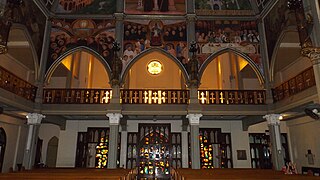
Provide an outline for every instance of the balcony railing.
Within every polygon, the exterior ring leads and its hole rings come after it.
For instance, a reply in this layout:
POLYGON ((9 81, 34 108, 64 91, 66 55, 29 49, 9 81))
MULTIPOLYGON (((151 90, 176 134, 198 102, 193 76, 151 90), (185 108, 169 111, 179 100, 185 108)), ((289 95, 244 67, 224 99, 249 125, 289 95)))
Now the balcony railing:
POLYGON ((273 89, 273 96, 274 102, 277 102, 294 95, 307 89, 316 85, 313 68, 311 67, 307 69, 300 73, 296 76, 292 78, 273 89))
POLYGON ((8 91, 13 93, 26 99, 34 102, 36 95, 37 87, 22 79, 18 77, 9 71, 4 68, 0 66, 0 87, 8 91))
POLYGON ((44 93, 43 102, 45 104, 106 104, 110 103, 110 101, 112 97, 112 91, 109 89, 44 89, 44 93))
POLYGON ((132 89, 123 89, 125 90, 121 90, 121 103, 124 104, 188 104, 189 100, 189 90, 152 90, 132 89))
POLYGON ((216 105, 220 104, 227 105, 261 105, 266 104, 266 92, 263 90, 199 90, 198 93, 199 104, 210 105, 216 105))

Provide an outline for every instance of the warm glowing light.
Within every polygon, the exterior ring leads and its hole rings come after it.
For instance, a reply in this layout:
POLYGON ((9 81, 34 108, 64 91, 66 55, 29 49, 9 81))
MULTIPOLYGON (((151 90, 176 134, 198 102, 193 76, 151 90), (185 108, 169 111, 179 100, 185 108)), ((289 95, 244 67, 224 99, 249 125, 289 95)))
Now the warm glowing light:
POLYGON ((156 75, 160 74, 163 68, 163 65, 158 61, 154 60, 150 62, 149 62, 147 66, 148 72, 153 75, 156 75))

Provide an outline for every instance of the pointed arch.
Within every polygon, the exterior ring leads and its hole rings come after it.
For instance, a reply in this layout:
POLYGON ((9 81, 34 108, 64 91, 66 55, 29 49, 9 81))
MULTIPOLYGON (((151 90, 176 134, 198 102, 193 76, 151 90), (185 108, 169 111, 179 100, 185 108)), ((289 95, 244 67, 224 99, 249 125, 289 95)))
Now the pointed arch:
POLYGON ((111 75, 111 69, 109 65, 105 59, 97 52, 85 46, 78 46, 67 51, 58 57, 49 68, 46 73, 45 78, 45 83, 49 83, 49 81, 53 74, 56 69, 65 58, 70 55, 74 53, 83 51, 88 53, 96 57, 103 65, 110 79, 111 75))
POLYGON ((39 75, 40 67, 39 63, 40 61, 40 57, 38 57, 37 51, 33 42, 32 39, 31 35, 30 35, 28 30, 26 26, 22 24, 14 23, 13 23, 10 31, 14 30, 15 29, 23 31, 24 35, 26 39, 29 44, 29 48, 30 48, 32 54, 34 67, 35 79, 34 79, 35 81, 39 79, 39 75))
POLYGON ((199 78, 201 82, 201 79, 205 70, 210 63, 217 57, 220 55, 225 54, 223 53, 231 52, 241 57, 246 61, 247 61, 250 66, 254 71, 257 76, 260 83, 262 86, 265 82, 265 80, 264 76, 257 65, 256 64, 249 56, 242 52, 232 48, 225 48, 212 54, 207 58, 201 66, 199 70, 199 78))
POLYGON ((279 52, 281 44, 283 41, 287 33, 291 33, 295 32, 298 33, 296 29, 296 27, 288 27, 287 29, 283 30, 279 36, 279 37, 277 41, 273 51, 272 54, 269 67, 269 73, 270 71, 269 77, 271 82, 274 82, 275 78, 275 69, 277 57, 277 55, 279 52))
POLYGON ((129 71, 134 64, 140 59, 148 54, 155 52, 159 52, 161 53, 170 59, 178 66, 182 73, 185 80, 188 81, 189 77, 188 73, 180 61, 175 57, 163 49, 161 48, 152 48, 145 50, 132 59, 125 68, 121 75, 121 84, 123 84, 126 77, 129 71))

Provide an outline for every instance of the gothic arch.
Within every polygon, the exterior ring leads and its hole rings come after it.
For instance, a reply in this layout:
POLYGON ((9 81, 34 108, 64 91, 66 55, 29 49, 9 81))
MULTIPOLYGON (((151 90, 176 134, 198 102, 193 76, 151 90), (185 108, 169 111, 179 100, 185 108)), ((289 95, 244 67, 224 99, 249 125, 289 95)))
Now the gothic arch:
POLYGON ((223 53, 231 52, 241 57, 245 60, 247 61, 250 66, 254 71, 258 78, 261 85, 262 85, 265 83, 265 79, 263 74, 262 73, 259 69, 259 68, 251 58, 247 55, 242 52, 239 51, 235 49, 229 48, 225 48, 212 54, 207 58, 201 66, 199 70, 199 75, 200 83, 204 72, 207 67, 214 59, 220 55, 225 54, 223 53))
POLYGON ((131 68, 138 60, 146 55, 157 51, 163 54, 173 61, 179 68, 181 71, 186 82, 187 80, 188 82, 189 77, 188 73, 182 64, 177 58, 173 56, 169 53, 163 49, 161 48, 151 48, 142 52, 135 57, 130 61, 126 67, 122 67, 125 68, 121 75, 121 84, 123 84, 126 77, 128 73, 131 68))
POLYGON ((111 69, 109 65, 106 61, 100 54, 93 50, 85 46, 79 46, 74 48, 73 48, 67 51, 58 57, 54 62, 49 68, 46 73, 45 78, 45 83, 49 83, 49 81, 54 72, 61 62, 68 56, 74 53, 79 51, 83 51, 88 53, 96 57, 103 65, 110 79, 111 77, 111 69))

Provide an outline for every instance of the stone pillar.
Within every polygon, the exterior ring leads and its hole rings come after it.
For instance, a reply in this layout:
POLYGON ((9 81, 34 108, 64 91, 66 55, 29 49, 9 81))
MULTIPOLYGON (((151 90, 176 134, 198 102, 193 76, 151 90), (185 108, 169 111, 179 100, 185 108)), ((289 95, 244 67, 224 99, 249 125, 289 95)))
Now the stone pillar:
POLYGON ((121 138, 120 155, 120 167, 126 168, 127 156, 127 141, 128 137, 127 126, 126 120, 122 123, 121 121, 121 138))
MULTIPOLYGON (((187 23, 187 28, 188 32, 187 41, 187 47, 190 47, 191 43, 192 42, 196 42, 195 33, 196 35, 195 31, 195 27, 196 15, 194 14, 188 14, 186 15, 187 23)), ((189 53, 189 57, 191 57, 190 51, 189 53)))
POLYGON ((124 51, 123 46, 123 39, 124 29, 123 25, 124 15, 123 13, 114 13, 114 16, 116 20, 116 24, 115 31, 116 31, 115 36, 116 41, 119 42, 120 46, 120 51, 118 53, 119 57, 122 57, 123 49, 124 51))
POLYGON ((39 110, 42 103, 43 94, 43 90, 45 78, 48 57, 50 40, 51 24, 51 22, 48 18, 46 21, 42 46, 40 61, 40 66, 39 71, 37 74, 36 86, 38 87, 35 99, 35 109, 39 110))
POLYGON ((301 52, 303 56, 304 56, 308 57, 311 61, 313 65, 313 67, 315 79, 317 90, 318 98, 318 102, 320 102, 320 47, 305 47, 307 48, 303 48, 301 52))
POLYGON ((195 4, 194 1, 195 0, 186 0, 187 12, 187 14, 191 14, 195 13, 195 5, 193 4, 195 4))
POLYGON ((24 168, 29 170, 33 167, 35 159, 36 149, 38 136, 39 130, 40 125, 43 118, 45 118, 45 116, 41 114, 35 113, 28 113, 26 117, 27 119, 28 128, 28 132, 25 150, 24 155, 23 166, 26 167, 24 168))
POLYGON ((268 125, 269 129, 271 146, 271 150, 272 156, 271 155, 274 170, 276 170, 280 171, 283 166, 285 165, 284 161, 284 157, 281 140, 280 125, 280 119, 281 115, 277 114, 267 114, 269 115, 265 115, 263 118, 267 120, 268 125))
POLYGON ((109 141, 108 160, 108 167, 109 169, 113 169, 117 168, 117 154, 118 144, 119 128, 120 118, 122 118, 122 114, 118 113, 107 113, 106 115, 109 119, 110 131, 109 137, 109 141))
POLYGON ((189 150, 188 143, 188 124, 189 124, 187 120, 185 118, 183 121, 182 119, 182 124, 181 141, 182 157, 182 168, 189 168, 189 155, 188 148, 189 150))
MULTIPOLYGON (((123 12, 124 10, 124 1, 126 0, 117 0, 116 3, 116 12, 123 12)), ((118 32, 117 30, 116 32, 118 32)))
POLYGON ((200 169, 200 152, 199 133, 199 129, 200 119, 202 116, 202 114, 188 114, 186 117, 188 118, 190 126, 190 134, 191 158, 191 165, 192 169, 200 169))

